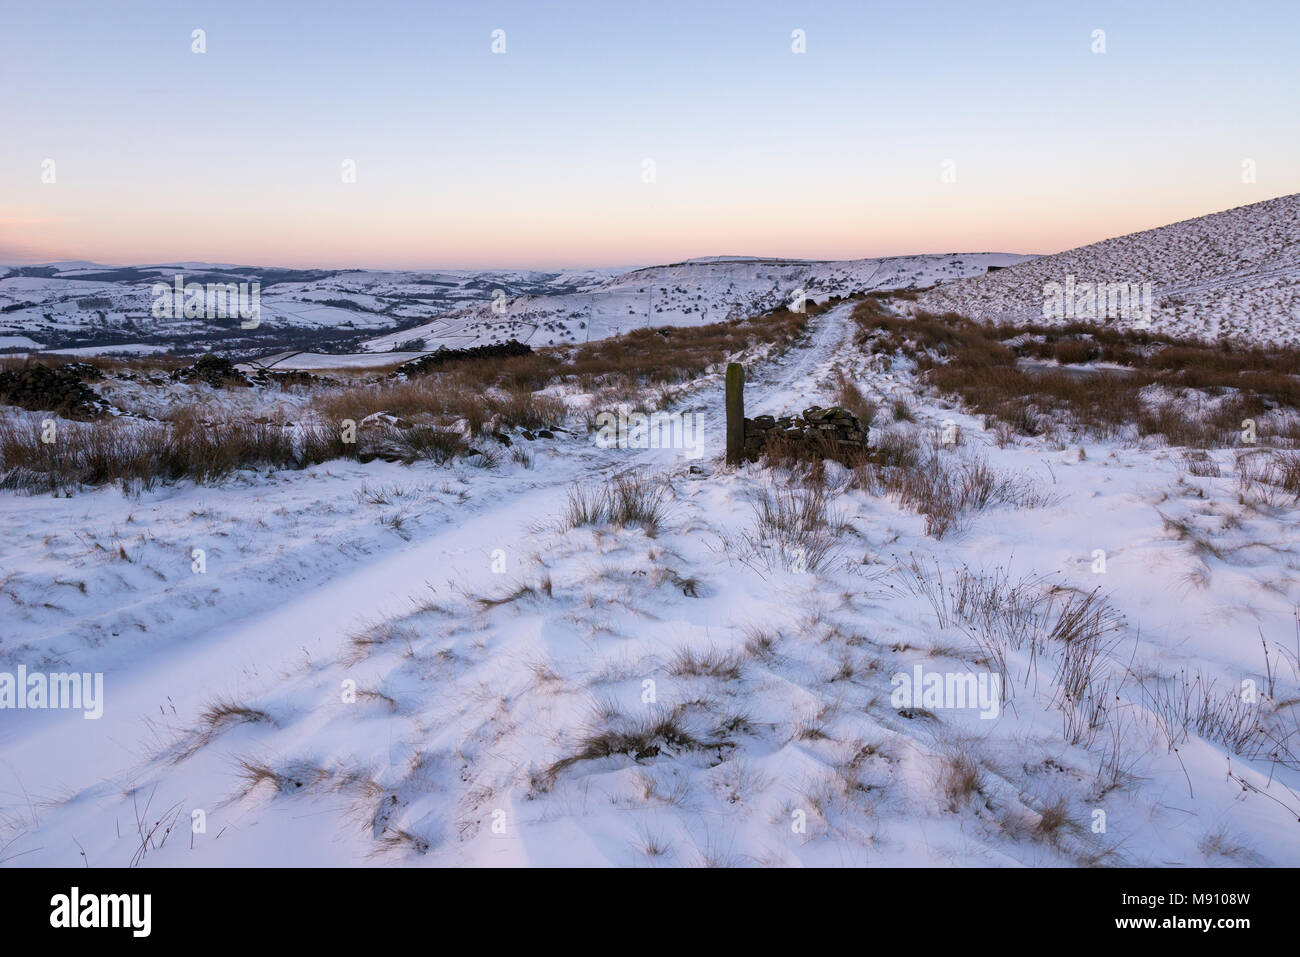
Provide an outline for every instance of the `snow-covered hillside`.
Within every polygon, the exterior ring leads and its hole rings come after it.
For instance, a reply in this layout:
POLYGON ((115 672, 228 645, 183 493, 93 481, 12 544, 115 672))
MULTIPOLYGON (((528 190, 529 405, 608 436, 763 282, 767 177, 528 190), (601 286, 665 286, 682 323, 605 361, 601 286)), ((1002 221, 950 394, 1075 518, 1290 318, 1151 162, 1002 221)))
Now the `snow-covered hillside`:
MULTIPOLYGON (((980 320, 1041 320, 1047 284, 1065 284, 1070 276, 1077 283, 1152 284, 1151 328, 1170 334, 1212 338, 1232 337, 1255 342, 1300 343, 1300 194, 1294 194, 1103 241, 943 286, 921 296, 917 306, 936 312, 952 310, 980 320)), ((1140 320, 1112 317, 1123 326, 1140 320)))
POLYGON ((1024 260, 1026 256, 1001 253, 955 253, 838 261, 814 261, 718 256, 625 272, 597 286, 559 295, 504 297, 498 302, 461 311, 424 325, 367 341, 365 349, 386 352, 413 338, 423 339, 428 348, 452 348, 517 339, 535 346, 592 341, 644 326, 689 326, 745 317, 788 302, 801 293, 814 301, 870 290, 922 286, 985 273, 989 266, 1004 266, 1024 260))

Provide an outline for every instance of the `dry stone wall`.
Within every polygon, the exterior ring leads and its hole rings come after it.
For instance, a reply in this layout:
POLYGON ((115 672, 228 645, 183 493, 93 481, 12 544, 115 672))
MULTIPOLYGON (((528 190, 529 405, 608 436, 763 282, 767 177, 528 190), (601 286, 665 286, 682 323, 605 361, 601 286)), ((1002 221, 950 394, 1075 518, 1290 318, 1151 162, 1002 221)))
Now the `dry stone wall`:
POLYGON ((860 460, 868 449, 868 427, 843 407, 824 408, 814 405, 798 416, 780 416, 763 415, 744 419, 744 453, 748 460, 755 461, 768 446, 799 458, 830 458, 842 461, 860 460))

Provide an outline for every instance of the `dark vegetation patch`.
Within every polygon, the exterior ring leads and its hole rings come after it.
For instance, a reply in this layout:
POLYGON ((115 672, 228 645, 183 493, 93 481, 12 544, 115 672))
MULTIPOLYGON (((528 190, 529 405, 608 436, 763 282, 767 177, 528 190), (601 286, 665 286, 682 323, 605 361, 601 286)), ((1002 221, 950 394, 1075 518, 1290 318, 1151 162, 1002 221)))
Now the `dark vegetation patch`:
POLYGON ((857 344, 872 353, 914 359, 919 375, 941 394, 958 396, 967 408, 1024 435, 1042 435, 1059 423, 1094 437, 1162 435, 1170 444, 1198 447, 1239 445, 1245 420, 1255 420, 1258 443, 1285 446, 1300 444, 1300 420, 1286 413, 1300 409, 1300 350, 1293 348, 1261 348, 1228 341, 1209 343, 1146 330, 1122 329, 1086 323, 1051 326, 1036 324, 985 325, 953 313, 897 316, 879 296, 868 296, 854 311, 857 344), (1124 374, 1088 373, 1080 364, 1099 361, 1123 367, 1124 374), (1026 369, 1021 359, 1055 360, 1062 368, 1026 369))
POLYGON ((251 384, 247 377, 237 369, 229 359, 215 354, 205 354, 188 367, 171 372, 171 378, 175 381, 181 381, 190 383, 203 382, 215 388, 228 387, 247 387, 251 384))
POLYGON ((107 412, 108 403, 82 381, 87 374, 82 364, 70 363, 53 368, 40 363, 33 363, 23 367, 0 372, 0 403, 34 411, 54 412, 68 419, 87 420, 98 418, 107 412))
POLYGON ((422 375, 439 368, 448 363, 468 359, 480 359, 514 357, 532 354, 531 346, 512 339, 503 343, 482 345, 461 349, 441 348, 434 352, 402 364, 391 374, 395 376, 409 376, 422 375))
POLYGON ((251 381, 259 385, 275 385, 285 389, 296 386, 305 387, 333 385, 338 385, 338 382, 328 377, 320 376, 301 370, 273 370, 259 369, 252 373, 250 377, 251 381))
POLYGON ((300 468, 332 459, 356 456, 358 445, 342 443, 338 431, 309 425, 294 431, 274 423, 232 418, 209 422, 185 413, 160 423, 115 418, 94 423, 61 423, 56 442, 42 442, 40 422, 8 419, 0 420, 0 487, 36 493, 70 491, 77 487, 111 484, 144 488, 185 478, 199 482, 220 480, 239 470, 251 468, 300 468))

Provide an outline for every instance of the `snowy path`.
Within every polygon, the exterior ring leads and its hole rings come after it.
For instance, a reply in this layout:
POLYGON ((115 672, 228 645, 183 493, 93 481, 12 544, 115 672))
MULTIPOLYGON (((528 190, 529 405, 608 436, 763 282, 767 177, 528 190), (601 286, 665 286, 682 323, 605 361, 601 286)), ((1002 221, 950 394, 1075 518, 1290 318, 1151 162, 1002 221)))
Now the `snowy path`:
POLYGON ((810 322, 813 327, 812 341, 804 348, 793 350, 776 362, 755 371, 746 383, 745 414, 749 417, 766 414, 796 413, 820 401, 811 394, 849 347, 853 325, 849 317, 856 303, 850 302, 835 307, 810 322))

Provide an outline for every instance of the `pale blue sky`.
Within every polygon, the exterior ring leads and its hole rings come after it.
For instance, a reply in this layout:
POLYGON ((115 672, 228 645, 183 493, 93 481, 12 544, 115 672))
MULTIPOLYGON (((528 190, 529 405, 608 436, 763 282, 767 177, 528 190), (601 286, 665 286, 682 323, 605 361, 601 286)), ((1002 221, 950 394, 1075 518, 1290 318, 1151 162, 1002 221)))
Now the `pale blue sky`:
POLYGON ((4 3, 0 36, 0 261, 199 259, 293 265, 426 266, 623 265, 726 253, 840 258, 951 250, 1045 252, 1300 190, 1299 2, 988 3, 686 2, 627 3, 245 2, 4 3), (491 54, 492 30, 506 30, 506 54, 491 54), (207 53, 190 52, 194 28, 206 30, 207 53), (807 53, 790 51, 794 29, 806 31, 807 53), (1094 29, 1106 30, 1106 53, 1090 51, 1094 29), (356 161, 356 183, 341 182, 343 160, 356 161), (1258 181, 1242 183, 1241 163, 1255 161, 1258 181), (56 182, 40 182, 45 159, 55 160, 56 182), (953 161, 956 182, 940 179, 944 160, 953 161), (654 183, 643 182, 643 161, 654 161, 654 183))

